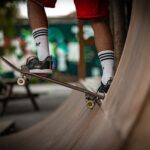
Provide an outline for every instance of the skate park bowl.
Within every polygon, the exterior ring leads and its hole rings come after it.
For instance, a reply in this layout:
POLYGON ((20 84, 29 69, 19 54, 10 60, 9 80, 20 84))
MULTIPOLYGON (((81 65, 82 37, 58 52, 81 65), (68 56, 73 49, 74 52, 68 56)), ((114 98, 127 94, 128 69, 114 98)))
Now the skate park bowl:
POLYGON ((149 124, 150 124, 149 118, 150 114, 150 63, 150 32, 149 28, 150 22, 150 1, 146 0, 134 0, 130 25, 124 49, 115 77, 108 93, 100 108, 97 104, 93 110, 87 109, 85 105, 85 96, 82 92, 73 91, 66 101, 51 115, 41 122, 22 132, 6 137, 0 139, 0 149, 3 150, 56 150, 60 149, 71 150, 69 149, 78 150, 95 150, 99 149, 104 150, 118 150, 122 149, 127 150, 150 150, 150 141, 149 143, 150 136, 149 124))

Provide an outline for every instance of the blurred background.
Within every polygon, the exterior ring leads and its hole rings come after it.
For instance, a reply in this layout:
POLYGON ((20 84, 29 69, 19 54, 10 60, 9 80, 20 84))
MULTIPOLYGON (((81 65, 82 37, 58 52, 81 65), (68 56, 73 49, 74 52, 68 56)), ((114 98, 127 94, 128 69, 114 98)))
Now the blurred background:
MULTIPOLYGON (((48 17, 49 26, 48 30, 50 51, 56 65, 56 69, 52 76, 53 78, 73 84, 82 79, 95 77, 99 79, 102 73, 94 42, 93 31, 88 23, 84 23, 76 19, 76 12, 73 0, 58 0, 55 9, 46 8, 46 12, 48 17)), ((0 115, 1 113, 0 122, 0 135, 6 135, 23 130, 45 118, 48 114, 54 111, 70 94, 72 90, 52 83, 33 78, 31 80, 26 86, 17 86, 16 81, 17 77, 21 75, 15 71, 0 60, 0 115), (58 91, 56 95, 56 90, 58 91)), ((28 20, 26 1, 24 0, 0 0, 0 56, 3 56, 9 60, 18 67, 25 63, 26 58, 30 55, 36 55, 36 48, 33 40, 32 33, 28 20)), ((117 68, 122 52, 128 29, 132 5, 132 0, 109 0, 109 24, 113 35, 115 51, 116 67, 117 68)))
MULTIPOLYGON (((78 24, 76 18, 76 14, 74 5, 73 0, 69 0, 65 1, 61 0, 58 0, 55 9, 46 8, 46 12, 48 17, 49 23, 49 28, 48 28, 50 52, 54 59, 56 66, 56 72, 54 76, 60 73, 64 74, 68 76, 72 77, 74 81, 74 79, 78 74, 79 50, 80 49, 78 36, 79 32, 78 24)), ((8 58, 12 60, 18 66, 24 63, 26 58, 31 54, 36 54, 36 49, 35 44, 33 40, 31 29, 29 25, 28 20, 26 2, 14 1, 14 3, 5 1, 3 2, 4 8, 1 4, 1 16, 0 29, 0 55, 4 55, 8 58)), ((86 46, 84 52, 85 50, 85 61, 88 68, 84 76, 96 76, 100 75, 99 63, 95 48, 92 44, 91 46, 86 46)), ((86 39, 93 38, 93 31, 88 24, 83 27, 84 33, 83 37, 86 39)), ((3 75, 9 68, 2 64, 1 65, 0 73, 3 75)), ((10 77, 12 74, 10 72, 10 77)))

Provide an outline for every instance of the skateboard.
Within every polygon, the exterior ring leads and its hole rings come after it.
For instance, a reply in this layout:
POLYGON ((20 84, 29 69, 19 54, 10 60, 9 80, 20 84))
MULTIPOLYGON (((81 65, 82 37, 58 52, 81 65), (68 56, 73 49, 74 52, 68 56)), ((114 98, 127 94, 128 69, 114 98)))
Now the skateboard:
POLYGON ((17 82, 18 85, 25 85, 27 81, 28 82, 31 78, 32 77, 33 77, 51 82, 67 87, 77 91, 79 91, 85 94, 86 104, 87 108, 92 109, 94 108, 95 104, 98 104, 100 106, 103 99, 104 99, 105 95, 106 94, 100 94, 92 92, 84 88, 79 87, 68 83, 63 82, 53 78, 38 74, 34 73, 30 73, 28 69, 26 68, 21 68, 21 69, 17 67, 10 62, 5 58, 4 57, 0 57, 1 60, 3 61, 12 68, 16 71, 20 73, 21 75, 22 76, 18 77, 17 82))

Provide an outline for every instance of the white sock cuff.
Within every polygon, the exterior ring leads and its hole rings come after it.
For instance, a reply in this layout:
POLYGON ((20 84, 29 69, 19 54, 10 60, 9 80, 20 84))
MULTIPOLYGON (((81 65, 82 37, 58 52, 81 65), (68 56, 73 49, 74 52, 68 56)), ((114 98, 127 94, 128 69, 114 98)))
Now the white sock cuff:
POLYGON ((37 28, 32 31, 32 34, 35 40, 37 37, 44 36, 48 36, 48 29, 47 28, 41 27, 42 28, 37 28))
POLYGON ((42 27, 38 27, 40 28, 36 28, 32 30, 32 34, 33 33, 40 30, 47 30, 48 32, 48 28, 42 27))
POLYGON ((98 56, 101 62, 105 60, 114 60, 114 51, 110 50, 105 50, 100 52, 99 51, 98 56))

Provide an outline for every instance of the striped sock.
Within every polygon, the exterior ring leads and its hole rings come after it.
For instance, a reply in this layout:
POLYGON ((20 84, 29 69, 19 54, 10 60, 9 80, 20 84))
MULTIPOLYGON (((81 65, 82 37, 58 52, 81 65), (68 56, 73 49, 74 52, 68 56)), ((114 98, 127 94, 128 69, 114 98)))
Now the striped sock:
POLYGON ((35 40, 37 50, 37 54, 40 61, 43 61, 48 55, 49 57, 49 51, 48 36, 48 29, 46 28, 41 28, 43 27, 35 29, 34 29, 32 33, 33 37, 35 40))
POLYGON ((108 81, 109 80, 114 77, 114 52, 111 50, 105 50, 98 53, 98 54, 101 64, 103 72, 101 81, 102 81, 103 84, 106 85, 108 81))

